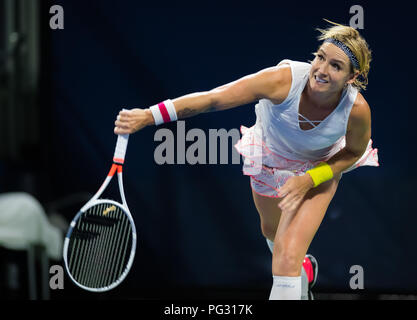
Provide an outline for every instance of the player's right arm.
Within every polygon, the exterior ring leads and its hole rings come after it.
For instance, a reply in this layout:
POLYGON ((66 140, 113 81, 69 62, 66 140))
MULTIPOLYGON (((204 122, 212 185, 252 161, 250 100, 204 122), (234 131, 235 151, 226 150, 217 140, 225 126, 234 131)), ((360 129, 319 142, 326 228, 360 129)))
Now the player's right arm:
MULTIPOLYGON (((187 118, 201 113, 208 112, 225 110, 250 103, 264 98, 272 100, 276 104, 281 103, 287 96, 291 82, 291 73, 290 68, 284 68, 276 66, 264 69, 256 73, 246 76, 235 81, 208 91, 189 94, 172 100, 178 119, 187 118)), ((121 111, 115 123, 115 134, 121 134, 133 133, 146 126, 155 124, 152 114, 150 109, 134 109, 121 111)))

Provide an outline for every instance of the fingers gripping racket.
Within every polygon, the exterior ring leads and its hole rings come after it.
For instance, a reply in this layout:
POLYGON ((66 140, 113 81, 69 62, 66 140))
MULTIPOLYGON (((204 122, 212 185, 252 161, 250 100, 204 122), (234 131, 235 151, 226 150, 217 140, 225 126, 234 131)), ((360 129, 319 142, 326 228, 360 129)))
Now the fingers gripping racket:
POLYGON ((136 247, 136 230, 134 222, 126 202, 123 186, 122 171, 129 135, 119 135, 117 141, 112 165, 107 177, 97 192, 81 209, 74 218, 71 223, 64 242, 63 256, 67 272, 74 283, 83 289, 94 292, 103 292, 113 289, 122 282, 127 275, 132 265, 136 247), (117 171, 119 189, 122 203, 111 200, 99 198, 110 182, 117 171))

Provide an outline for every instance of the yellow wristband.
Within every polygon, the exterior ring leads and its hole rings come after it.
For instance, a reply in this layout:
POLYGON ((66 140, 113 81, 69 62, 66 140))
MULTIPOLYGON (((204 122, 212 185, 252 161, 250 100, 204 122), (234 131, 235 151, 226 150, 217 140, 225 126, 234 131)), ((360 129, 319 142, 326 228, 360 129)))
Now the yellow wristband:
POLYGON ((307 171, 310 175, 314 183, 314 187, 316 187, 322 183, 329 180, 333 178, 333 173, 331 167, 325 162, 321 162, 320 164, 313 168, 307 171))

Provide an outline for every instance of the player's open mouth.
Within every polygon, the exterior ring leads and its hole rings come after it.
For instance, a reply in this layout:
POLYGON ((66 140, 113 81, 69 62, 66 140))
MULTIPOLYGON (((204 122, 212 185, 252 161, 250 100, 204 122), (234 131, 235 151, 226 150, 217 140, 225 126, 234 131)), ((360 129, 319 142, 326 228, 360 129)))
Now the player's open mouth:
POLYGON ((324 80, 317 76, 314 76, 314 80, 315 79, 317 83, 324 84, 329 82, 325 80, 324 80))

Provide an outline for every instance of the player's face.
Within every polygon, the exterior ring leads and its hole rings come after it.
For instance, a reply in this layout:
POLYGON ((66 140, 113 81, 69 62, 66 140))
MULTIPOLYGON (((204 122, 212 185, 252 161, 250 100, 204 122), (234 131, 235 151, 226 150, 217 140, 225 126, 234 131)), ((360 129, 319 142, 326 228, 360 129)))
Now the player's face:
POLYGON ((342 49, 331 43, 324 43, 315 54, 316 56, 312 63, 309 82, 312 90, 322 92, 337 92, 343 89, 346 83, 352 83, 353 75, 351 72, 351 63, 349 59, 342 49))

